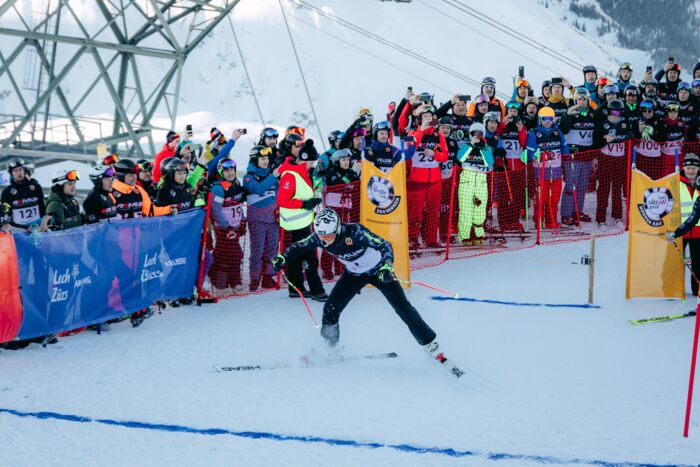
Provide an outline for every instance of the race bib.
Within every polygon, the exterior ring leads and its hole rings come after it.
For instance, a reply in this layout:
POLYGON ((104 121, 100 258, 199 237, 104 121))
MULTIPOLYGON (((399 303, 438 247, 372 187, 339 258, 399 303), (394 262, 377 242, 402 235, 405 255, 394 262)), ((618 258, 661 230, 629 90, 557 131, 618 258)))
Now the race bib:
POLYGON ((659 142, 651 141, 640 140, 636 146, 636 150, 638 154, 648 157, 659 157, 661 153, 661 145, 659 142))
POLYGON ((236 228, 240 226, 241 221, 244 217, 243 204, 237 204, 221 208, 224 217, 232 227, 236 228))
POLYGON ((12 209, 12 215, 13 223, 19 225, 28 225, 34 223, 40 219, 39 207, 37 204, 33 206, 12 209))
POLYGON ((669 141, 662 144, 661 148, 661 152, 665 155, 670 155, 675 156, 676 153, 681 154, 682 150, 682 141, 669 141))
POLYGON ((434 168, 439 166, 439 162, 435 161, 434 156, 427 156, 424 152, 420 152, 415 154, 412 160, 412 166, 418 168, 434 168))
POLYGON ((448 161, 440 163, 441 177, 443 179, 447 179, 451 178, 453 173, 454 161, 450 160, 448 160, 448 161))
POLYGON ((625 142, 619 142, 617 143, 610 143, 605 146, 601 149, 601 153, 610 156, 617 157, 621 157, 625 155, 625 142))
POLYGON ((593 130, 578 129, 574 129, 565 135, 566 140, 569 145, 573 144, 581 146, 592 146, 593 142, 593 130))
POLYGON ((520 159, 521 154, 523 149, 520 144, 519 140, 502 140, 503 146, 506 152, 506 158, 511 159, 520 159))

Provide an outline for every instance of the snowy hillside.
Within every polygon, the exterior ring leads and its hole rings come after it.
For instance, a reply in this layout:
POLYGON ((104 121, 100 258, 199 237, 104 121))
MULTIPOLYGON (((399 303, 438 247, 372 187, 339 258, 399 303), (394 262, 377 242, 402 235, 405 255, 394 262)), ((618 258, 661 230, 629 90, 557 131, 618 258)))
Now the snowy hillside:
MULTIPOLYGON (((83 333, 43 349, 36 344, 23 351, 0 353, 0 449, 3 465, 267 466, 520 466, 557 465, 640 466, 697 464, 700 458, 698 388, 689 439, 681 438, 692 335, 693 319, 633 327, 627 320, 662 315, 691 309, 695 304, 660 300, 624 301, 626 235, 598 241, 595 300, 600 309, 547 308, 431 300, 432 292, 420 287, 409 290, 408 297, 436 331, 443 350, 468 371, 459 381, 430 360, 376 290, 364 290, 341 316, 341 339, 346 357, 395 351, 397 359, 338 363, 314 368, 299 367, 242 373, 216 373, 211 366, 291 362, 321 343, 301 302, 288 299, 284 291, 226 301, 216 305, 169 309, 135 329, 122 322, 106 334, 83 333)), ((588 247, 582 242, 484 256, 420 271, 413 277, 474 299, 582 305, 587 297, 587 268, 575 264, 588 247)), ((312 302, 313 311, 320 317, 322 305, 312 302)))
MULTIPOLYGON (((399 100, 409 84, 416 91, 435 92, 437 102, 445 101, 457 92, 478 94, 478 84, 484 76, 495 76, 499 95, 511 96, 513 77, 522 64, 527 77, 539 93, 539 82, 562 74, 575 82, 580 81, 582 64, 595 64, 602 71, 614 73, 620 61, 631 61, 639 70, 648 64, 643 52, 616 48, 608 36, 600 46, 592 28, 586 34, 563 20, 566 2, 551 2, 550 8, 535 0, 502 0, 496 8, 486 2, 415 0, 409 3, 381 2, 374 0, 301 2, 311 8, 301 8, 298 0, 285 0, 284 5, 317 114, 324 145, 328 132, 347 127, 361 105, 373 108, 376 119, 381 119, 390 100, 399 100), (365 30, 359 32, 343 25, 347 25, 365 30), (379 36, 384 44, 373 38, 371 34, 379 36), (426 59, 433 60, 435 67, 426 63, 426 59)), ((236 126, 245 126, 251 131, 235 155, 242 161, 262 125, 233 38, 231 23, 235 27, 265 122, 281 128, 293 123, 307 126, 313 139, 319 138, 278 2, 274 0, 242 0, 234 9, 229 21, 223 21, 188 59, 184 75, 177 129, 182 130, 187 123, 193 123, 198 140, 206 139, 210 127, 218 125, 228 133, 236 126)), ((88 115, 104 115, 109 97, 105 90, 98 87, 89 101, 83 107, 88 115)), ((143 61, 141 75, 146 87, 159 79, 165 63, 143 61)), ((65 92, 70 96, 85 88, 84 68, 78 65, 65 92)), ((91 2, 77 2, 82 17, 98 21, 97 7, 91 2)), ((22 108, 11 92, 0 104, 2 112, 18 112, 22 108)), ((156 141, 161 141, 171 122, 157 117, 152 123, 164 129, 155 133, 156 141)), ((11 90, 9 83, 2 81, 0 87, 11 90)), ((64 24, 70 34, 70 19, 65 19, 64 24)), ((27 1, 17 3, 29 9, 27 1)))

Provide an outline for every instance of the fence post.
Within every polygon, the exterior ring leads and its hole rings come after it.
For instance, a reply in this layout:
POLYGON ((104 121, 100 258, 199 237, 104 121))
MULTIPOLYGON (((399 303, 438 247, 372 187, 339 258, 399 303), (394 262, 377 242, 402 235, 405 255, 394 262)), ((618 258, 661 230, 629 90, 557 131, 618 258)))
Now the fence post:
MULTIPOLYGON (((205 300, 212 299, 212 296, 205 296, 203 293, 202 288, 204 277, 204 272, 206 260, 206 255, 208 230, 211 211, 212 197, 211 191, 208 195, 207 204, 205 210, 205 217, 203 225, 200 253, 200 260, 197 284, 197 291, 198 305, 201 305, 202 301, 205 300)), ((216 298, 213 299, 216 303, 216 298)))
POLYGON ((632 163, 632 139, 627 139, 627 161, 626 184, 625 188, 626 202, 626 213, 625 230, 628 231, 629 229, 630 207, 630 190, 632 163))

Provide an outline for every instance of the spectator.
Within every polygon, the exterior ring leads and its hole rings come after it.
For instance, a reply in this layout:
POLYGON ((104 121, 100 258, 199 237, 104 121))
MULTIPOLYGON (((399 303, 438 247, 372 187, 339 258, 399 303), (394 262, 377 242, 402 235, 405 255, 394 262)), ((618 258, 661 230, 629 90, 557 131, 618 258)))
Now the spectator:
POLYGON ((537 113, 539 109, 538 107, 537 100, 533 97, 529 97, 525 100, 524 109, 521 116, 523 123, 528 131, 536 128, 538 124, 537 113))
POLYGON ((488 192, 487 173, 493 169, 494 161, 491 148, 486 144, 485 136, 486 130, 482 123, 476 122, 471 125, 469 131, 470 141, 459 149, 457 157, 462 169, 460 176, 458 191, 459 206, 458 227, 458 238, 463 245, 481 245, 485 236, 485 226, 488 192))
POLYGON ((372 142, 372 137, 371 130, 373 122, 373 116, 371 110, 363 106, 359 111, 356 119, 344 133, 341 139, 339 146, 340 148, 353 147, 358 146, 353 139, 362 133, 364 139, 359 146, 360 151, 365 147, 368 147, 372 142))
POLYGON ((387 120, 383 122, 379 122, 373 126, 373 141, 371 146, 366 149, 365 159, 374 164, 377 168, 386 173, 392 169, 394 165, 404 159, 404 155, 402 151, 390 144, 389 140, 391 125, 387 120))
POLYGON ((162 150, 154 157, 154 169, 152 175, 153 180, 155 183, 159 183, 161 176, 161 162, 165 159, 173 157, 176 149, 180 141, 180 137, 175 131, 169 130, 166 136, 166 142, 163 146, 162 150))
POLYGON ((468 129, 472 122, 472 120, 467 115, 469 96, 461 94, 457 94, 435 111, 438 118, 441 118, 449 115, 449 110, 451 109, 452 126, 450 130, 455 132, 451 135, 455 141, 462 142, 468 140, 468 129))
MULTIPOLYGON (((486 111, 480 113, 484 114, 489 111, 499 112, 502 117, 505 112, 504 105, 502 101, 496 97, 496 82, 494 78, 490 77, 485 77, 482 81, 480 90, 481 96, 486 96, 488 104, 486 111)), ((475 100, 469 107, 467 116, 471 117, 476 116, 477 106, 479 102, 475 100)))
POLYGON ((116 219, 117 215, 116 201, 112 193, 112 187, 116 173, 113 167, 101 165, 97 165, 91 169, 89 176, 95 187, 89 193, 83 203, 83 208, 86 218, 86 223, 89 224, 101 222, 108 222, 116 219))
MULTIPOLYGON (((351 222, 359 218, 359 196, 352 196, 357 192, 353 189, 359 182, 359 176, 351 167, 351 152, 346 148, 335 152, 332 158, 331 167, 327 173, 326 184, 328 188, 324 203, 327 208, 332 208, 338 215, 342 222, 351 222)), ((321 262, 322 276, 326 281, 343 274, 344 268, 339 260, 323 250, 321 254, 321 262)), ((375 146, 381 144, 377 139, 376 131, 371 145, 375 146)))
POLYGON ((236 176, 236 161, 229 157, 219 160, 218 165, 219 180, 212 184, 211 193, 211 208, 215 238, 215 247, 213 253, 214 261, 209 271, 209 275, 215 295, 219 297, 243 292, 241 269, 244 254, 239 240, 246 234, 246 223, 244 215, 244 203, 246 199, 246 192, 236 176))
POLYGON ((447 145, 444 137, 433 125, 434 110, 432 106, 420 106, 416 116, 420 119, 420 126, 408 135, 415 137, 415 142, 409 150, 411 157, 409 179, 407 183, 407 191, 411 192, 412 202, 408 202, 409 234, 409 249, 416 250, 419 246, 419 234, 422 233, 423 241, 428 248, 437 248, 441 246, 437 240, 437 233, 439 222, 439 208, 441 196, 441 180, 440 163, 447 161, 448 157, 447 145))
POLYGON ((618 79, 616 83, 615 83, 618 88, 619 94, 622 94, 627 86, 631 85, 631 80, 633 73, 633 69, 630 63, 626 62, 621 64, 618 70, 617 77, 618 79))
POLYGON ((482 95, 477 96, 476 100, 472 103, 470 107, 470 111, 473 110, 469 115, 469 117, 472 122, 476 122, 483 123, 483 119, 485 115, 489 110, 489 99, 487 95, 482 94, 482 95))
POLYGON ((661 160, 661 146, 658 139, 658 123, 656 113, 656 103, 652 100, 645 99, 641 102, 640 107, 641 117, 635 130, 635 135, 639 140, 636 147, 636 163, 638 169, 654 180, 661 178, 662 171, 661 160))
POLYGON ((623 94, 624 96, 624 106, 623 117, 629 129, 633 132, 637 128, 642 117, 641 110, 638 105, 639 101, 639 88, 634 85, 628 85, 625 89, 623 94))
POLYGON ((700 114, 700 79, 696 79, 692 83, 692 87, 691 104, 695 110, 696 114, 700 114))
POLYGON ((597 79, 596 84, 596 91, 593 93, 591 93, 591 100, 599 106, 605 103, 604 91, 607 86, 611 84, 609 78, 602 77, 597 79))
MULTIPOLYGON (((539 125, 535 129, 528 132, 526 145, 529 161, 535 160, 535 167, 534 174, 536 179, 540 181, 540 201, 542 205, 542 213, 545 227, 552 229, 560 228, 557 218, 559 203, 562 187, 562 154, 569 154, 569 149, 563 134, 555 122, 555 111, 549 107, 543 107, 538 111, 539 125)), ((539 217, 535 221, 540 222, 539 217)))
POLYGON ((591 65, 583 66, 583 72, 584 82, 581 87, 585 88, 589 91, 589 95, 595 94, 597 90, 596 81, 598 78, 597 70, 595 66, 591 65))
POLYGON ((678 86, 681 82, 680 77, 681 68, 679 64, 669 61, 663 64, 663 68, 656 73, 655 78, 659 83, 658 96, 659 101, 664 105, 670 102, 678 102, 678 86), (665 81, 661 80, 665 77, 665 81))
POLYGON ((140 170, 137 175, 136 184, 144 189, 152 200, 157 196, 157 184, 153 180, 153 173, 154 163, 146 159, 141 159, 136 162, 140 167, 140 170))
POLYGON ((315 167, 314 172, 320 176, 326 177, 327 172, 332 166, 331 158, 334 153, 339 150, 341 140, 344 134, 345 133, 339 130, 334 130, 328 135, 329 149, 320 155, 315 167))
POLYGON ((692 88, 690 83, 686 82, 681 82, 678 87, 679 117, 687 128, 691 120, 698 111, 698 109, 695 104, 691 99, 692 88))
POLYGON ((676 102, 668 102, 665 108, 666 115, 658 121, 658 138, 661 143, 662 166, 663 176, 673 172, 678 164, 678 160, 683 150, 683 142, 685 138, 686 131, 686 127, 683 121, 679 117, 680 105, 676 102))
POLYGON ((547 105, 555 111, 555 123, 558 123, 562 115, 566 113, 569 106, 569 100, 563 96, 564 86, 568 86, 569 83, 561 78, 556 77, 551 79, 550 94, 547 105))
POLYGON ((528 81, 520 77, 515 83, 515 87, 514 92, 512 97, 512 101, 518 102, 522 105, 528 97, 532 95, 532 90, 528 81))
POLYGON ((603 94, 604 98, 598 108, 595 113, 596 122, 600 122, 602 123, 606 121, 609 110, 607 104, 614 100, 619 100, 618 98, 619 90, 617 86, 613 84, 610 84, 604 87, 603 94))
POLYGON ((621 229, 625 226, 622 220, 623 204, 626 176, 626 158, 625 141, 633 136, 632 132, 623 118, 624 105, 621 100, 615 99, 607 104, 608 111, 606 120, 597 122, 594 134, 594 145, 601 150, 598 169, 600 174, 597 195, 596 220, 599 230, 603 232, 607 229, 606 224, 606 214, 609 198, 612 198, 612 215, 616 228, 621 229))
MULTIPOLYGON (((289 156, 279 168, 281 174, 279 190, 277 196, 277 203, 280 209, 280 226, 290 233, 292 243, 309 236, 311 231, 310 226, 313 221, 313 209, 321 203, 321 199, 314 197, 311 180, 309 174, 318 157, 318 153, 315 148, 312 140, 307 140, 299 150, 297 156, 289 156)), ((309 252, 298 257, 288 263, 288 278, 291 283, 289 290, 289 298, 299 298, 297 288, 304 296, 308 296, 317 301, 324 302, 328 297, 323 288, 321 280, 318 274, 318 260, 314 252, 309 252), (309 285, 309 291, 304 287, 303 276, 304 261, 308 266, 306 273, 306 279, 309 285)))
POLYGON ((52 229, 66 230, 83 225, 85 221, 78 202, 75 198, 77 191, 76 184, 79 179, 79 174, 77 170, 73 170, 59 169, 53 173, 51 192, 47 200, 46 207, 46 214, 50 216, 52 229))
POLYGON ((247 193, 247 218, 250 235, 250 278, 249 291, 256 291, 259 285, 264 289, 276 288, 277 283, 274 271, 270 262, 275 256, 278 250, 280 230, 277 215, 277 205, 276 200, 279 174, 277 170, 271 170, 272 148, 266 146, 256 145, 250 152, 250 159, 246 174, 243 179, 243 186, 247 193))
POLYGON ((452 116, 445 116, 438 119, 437 130, 444 136, 448 150, 448 159, 444 162, 440 163, 441 179, 442 179, 440 209, 439 241, 444 244, 449 240, 447 236, 450 219, 450 203, 452 196, 452 191, 454 171, 454 166, 459 147, 459 143, 456 138, 463 140, 464 138, 462 130, 453 131, 454 125, 452 116))
POLYGON ((593 154, 589 151, 593 148, 593 136, 595 124, 594 112, 590 105, 590 92, 584 87, 580 87, 575 91, 573 104, 562 117, 559 126, 570 149, 571 156, 563 162, 564 178, 566 182, 562 196, 561 209, 561 223, 570 226, 577 225, 581 222, 591 222, 591 218, 584 211, 585 197, 589 183, 592 167, 593 154))
POLYGON ((211 150, 213 157, 210 161, 206 163, 206 170, 209 175, 209 182, 214 182, 218 174, 218 162, 228 157, 231 151, 240 137, 248 132, 244 129, 235 129, 232 133, 231 138, 227 141, 221 132, 214 128, 212 131, 212 144, 216 143, 211 150))
POLYGON ((279 144, 279 150, 277 158, 273 164, 273 168, 278 168, 285 162, 287 158, 292 157, 296 159, 304 143, 304 139, 300 134, 293 133, 284 137, 282 141, 279 144))
POLYGON ((164 169, 162 182, 155 202, 157 206, 171 206, 176 208, 180 212, 184 212, 201 206, 201 203, 196 203, 193 185, 196 186, 197 182, 192 185, 187 183, 189 171, 189 164, 185 161, 176 157, 169 159, 164 169))
MULTIPOLYGON (((681 225, 690 217, 694 203, 698 197, 699 193, 697 189, 697 175, 700 168, 700 158, 692 152, 685 155, 680 178, 681 182, 680 197, 681 225)), ((691 264, 691 269, 696 277, 700 277, 700 226, 694 225, 683 237, 683 243, 684 251, 687 246, 690 252, 691 264)), ((691 289, 694 296, 698 296, 698 282, 691 278, 691 289)))
POLYGON ((139 166, 129 159, 121 159, 116 163, 114 167, 117 179, 113 182, 112 189, 112 193, 116 201, 117 213, 120 219, 129 219, 154 216, 159 216, 171 214, 177 214, 177 208, 173 206, 155 206, 147 192, 141 187, 136 184, 137 175, 140 170, 139 166))
MULTIPOLYGON (((522 106, 516 101, 510 101, 506 106, 506 115, 498 130, 505 153, 505 168, 508 173, 504 174, 509 192, 511 210, 502 224, 499 217, 499 225, 505 230, 524 231, 523 227, 519 220, 520 214, 525 215, 525 188, 527 167, 522 159, 523 149, 526 145, 527 130, 519 114, 522 106)), ((499 200, 499 211, 501 206, 499 200)))
POLYGON ((39 183, 30 177, 24 159, 14 158, 8 162, 7 169, 10 179, 10 185, 2 191, 1 202, 9 206, 10 224, 17 229, 28 230, 33 225, 37 225, 40 232, 46 231, 49 220, 46 214, 43 191, 39 183))
POLYGON ((654 78, 650 78, 645 80, 641 83, 643 91, 642 96, 642 100, 652 100, 656 105, 658 97, 658 89, 659 85, 658 81, 654 78))
POLYGON ((551 80, 546 80, 542 82, 541 89, 541 95, 538 99, 538 107, 543 107, 548 105, 550 95, 551 95, 551 80))

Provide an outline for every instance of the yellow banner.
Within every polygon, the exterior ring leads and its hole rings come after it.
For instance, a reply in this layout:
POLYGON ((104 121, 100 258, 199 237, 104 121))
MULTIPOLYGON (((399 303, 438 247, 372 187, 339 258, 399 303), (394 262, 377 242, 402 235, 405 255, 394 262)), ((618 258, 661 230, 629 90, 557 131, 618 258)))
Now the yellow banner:
MULTIPOLYGON (((685 282, 683 258, 665 238, 665 231, 674 229, 680 225, 680 178, 677 172, 658 180, 652 180, 645 174, 634 168, 631 174, 630 213, 626 292, 626 299, 638 297, 653 298, 676 298, 685 299, 685 282)), ((677 248, 682 251, 682 241, 679 237, 676 241, 677 248)))
POLYGON ((410 281, 408 242, 407 202, 406 189, 406 167, 403 161, 395 165, 389 173, 381 172, 375 165, 363 159, 361 167, 361 198, 360 223, 376 234, 388 240, 392 244, 394 256, 394 270, 398 279, 404 281, 410 281))

